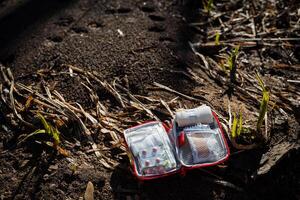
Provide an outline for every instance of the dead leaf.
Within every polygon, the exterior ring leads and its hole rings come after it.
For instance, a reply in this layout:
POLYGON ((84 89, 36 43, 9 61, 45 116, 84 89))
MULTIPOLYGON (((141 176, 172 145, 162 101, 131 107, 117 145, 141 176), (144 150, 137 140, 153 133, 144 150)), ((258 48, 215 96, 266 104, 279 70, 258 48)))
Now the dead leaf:
POLYGON ((94 200, 94 187, 93 183, 89 181, 87 185, 86 190, 84 195, 84 199, 87 200, 94 200))
POLYGON ((70 155, 68 151, 58 146, 57 147, 57 151, 62 155, 66 157, 68 157, 70 155))
POLYGON ((25 110, 27 110, 30 106, 33 100, 33 96, 31 94, 27 99, 25 105, 25 110))

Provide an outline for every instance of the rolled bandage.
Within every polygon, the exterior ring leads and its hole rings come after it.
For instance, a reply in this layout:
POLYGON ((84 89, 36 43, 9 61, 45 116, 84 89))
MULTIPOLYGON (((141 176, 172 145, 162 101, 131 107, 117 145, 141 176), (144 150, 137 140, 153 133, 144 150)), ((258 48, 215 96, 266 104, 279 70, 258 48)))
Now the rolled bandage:
POLYGON ((193 109, 189 109, 176 112, 175 120, 177 123, 179 127, 184 127, 193 125, 201 123, 202 124, 208 124, 213 122, 213 117, 212 112, 210 107, 205 105, 203 105, 201 106, 193 109))

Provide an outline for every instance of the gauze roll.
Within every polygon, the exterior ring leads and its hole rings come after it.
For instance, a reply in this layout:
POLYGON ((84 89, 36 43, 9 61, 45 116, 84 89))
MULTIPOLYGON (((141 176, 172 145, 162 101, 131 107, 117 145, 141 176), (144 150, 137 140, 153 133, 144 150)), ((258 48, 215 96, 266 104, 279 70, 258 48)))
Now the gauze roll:
POLYGON ((179 127, 184 127, 194 125, 199 123, 204 124, 208 124, 213 122, 213 117, 212 112, 210 107, 206 105, 202 105, 202 106, 192 109, 188 109, 176 112, 175 120, 177 123, 179 127))

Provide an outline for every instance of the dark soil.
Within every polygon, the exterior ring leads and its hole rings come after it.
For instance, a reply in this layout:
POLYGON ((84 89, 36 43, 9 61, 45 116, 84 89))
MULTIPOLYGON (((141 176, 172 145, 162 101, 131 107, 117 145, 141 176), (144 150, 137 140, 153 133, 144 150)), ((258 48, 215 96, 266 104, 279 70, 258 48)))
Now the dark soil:
MULTIPOLYGON (((202 34, 187 25, 196 18, 198 8, 193 1, 185 3, 168 0, 161 1, 157 0, 48 0, 44 1, 32 0, 0 19, 0 63, 12 69, 16 81, 26 84, 37 84, 42 80, 46 80, 51 89, 58 90, 67 101, 78 102, 86 109, 92 109, 93 105, 86 90, 77 79, 62 75, 37 77, 35 72, 51 70, 59 72, 62 64, 70 64, 86 70, 98 72, 104 80, 111 81, 119 77, 132 93, 163 98, 170 100, 177 96, 161 91, 152 90, 152 82, 158 82, 185 94, 197 97, 205 96, 220 113, 227 106, 224 95, 217 80, 212 80, 213 86, 209 83, 199 84, 186 75, 187 67, 196 67, 199 61, 189 49, 188 41, 193 41, 202 34)), ((0 199, 82 199, 88 181, 93 182, 95 189, 95 199, 273 199, 300 199, 300 168, 299 151, 293 151, 266 175, 257 176, 256 172, 263 154, 268 148, 245 151, 235 151, 227 163, 216 167, 188 172, 185 176, 176 175, 172 177, 141 183, 137 182, 129 171, 129 163, 125 154, 116 156, 119 152, 109 151, 108 154, 113 158, 117 157, 120 163, 115 169, 106 169, 89 150, 89 146, 86 141, 65 135, 66 147, 72 154, 67 158, 58 156, 50 149, 45 152, 40 150, 40 146, 34 144, 24 147, 16 147, 17 136, 28 132, 22 127, 16 130, 10 130, 5 114, 5 107, 0 104, 0 122, 2 126, 0 130, 0 199), (69 165, 75 161, 78 165, 75 170, 69 165), (216 177, 221 177, 227 181, 221 182, 216 181, 216 177)), ((273 142, 279 141, 283 136, 290 134, 295 142, 299 137, 299 109, 295 107, 295 113, 290 113, 293 126, 286 124, 286 129, 275 129, 279 136, 273 142)), ((115 101, 104 91, 95 85, 102 102, 116 113, 119 108, 115 101)), ((266 68, 265 72, 269 77, 274 73, 278 76, 299 77, 299 71, 283 70, 272 72, 266 68)), ((271 52, 264 52, 275 59, 279 54, 274 48, 271 52)), ((181 103, 191 108, 196 104, 182 99, 181 103)), ((102 145, 105 136, 95 136, 95 141, 102 145)), ((234 102, 241 103, 239 97, 234 97, 234 102)), ((278 26, 285 26, 285 22, 279 22, 278 26)), ((256 107, 244 111, 251 113, 256 107)), ((6 1, 0 1, 0 5, 4 5, 6 1)), ((299 64, 299 56, 295 62, 299 64)))

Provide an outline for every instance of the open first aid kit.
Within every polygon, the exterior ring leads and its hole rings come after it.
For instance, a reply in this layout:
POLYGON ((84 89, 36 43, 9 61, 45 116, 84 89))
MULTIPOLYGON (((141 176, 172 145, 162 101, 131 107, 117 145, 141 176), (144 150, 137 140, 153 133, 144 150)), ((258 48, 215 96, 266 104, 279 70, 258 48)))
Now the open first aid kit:
POLYGON ((183 173, 187 170, 197 168, 220 164, 229 158, 229 149, 220 124, 216 115, 209 106, 203 105, 197 108, 184 110, 177 112, 170 128, 164 123, 157 121, 148 122, 125 130, 124 136, 133 173, 138 179, 143 180, 153 179, 166 176, 177 173, 183 173))

